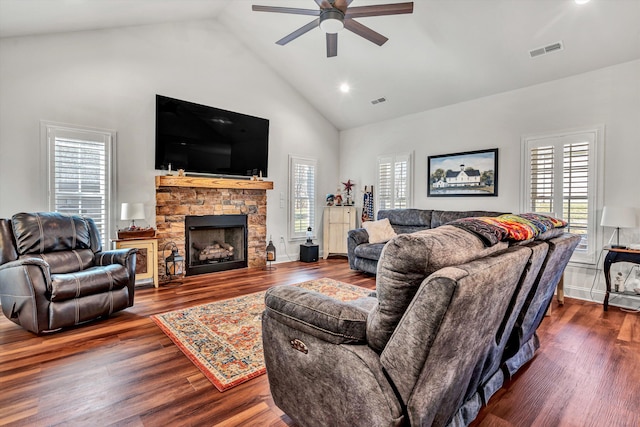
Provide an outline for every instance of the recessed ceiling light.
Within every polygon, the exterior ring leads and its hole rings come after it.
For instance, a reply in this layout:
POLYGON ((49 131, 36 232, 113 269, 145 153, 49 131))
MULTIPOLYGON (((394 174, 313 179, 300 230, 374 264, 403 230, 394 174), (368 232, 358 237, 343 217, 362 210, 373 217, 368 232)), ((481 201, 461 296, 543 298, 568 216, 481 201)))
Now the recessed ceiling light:
POLYGON ((348 93, 350 90, 350 86, 346 83, 342 83, 340 86, 340 91, 344 93, 348 93))
POLYGON ((588 3, 591 0, 574 0, 576 4, 581 5, 588 3))

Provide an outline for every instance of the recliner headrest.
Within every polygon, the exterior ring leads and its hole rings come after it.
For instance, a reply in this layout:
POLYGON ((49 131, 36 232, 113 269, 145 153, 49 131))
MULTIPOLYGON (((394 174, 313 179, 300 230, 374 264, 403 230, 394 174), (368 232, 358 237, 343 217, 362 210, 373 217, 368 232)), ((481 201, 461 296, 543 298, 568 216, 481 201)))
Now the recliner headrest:
POLYGON ((72 216, 54 212, 46 212, 42 213, 18 213, 12 217, 12 226, 17 250, 19 255, 90 248, 91 242, 89 228, 85 220, 79 216, 72 216))

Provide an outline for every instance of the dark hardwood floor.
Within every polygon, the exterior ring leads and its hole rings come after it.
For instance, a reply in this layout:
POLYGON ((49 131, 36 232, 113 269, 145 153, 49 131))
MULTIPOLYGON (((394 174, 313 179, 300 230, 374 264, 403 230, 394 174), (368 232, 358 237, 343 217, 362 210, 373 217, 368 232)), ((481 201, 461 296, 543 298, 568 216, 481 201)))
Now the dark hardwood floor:
MULTIPOLYGON (((223 393, 217 390, 150 319, 150 315, 262 290, 277 284, 290 284, 321 277, 326 277, 370 288, 376 287, 374 277, 350 271, 344 258, 331 258, 314 263, 291 262, 277 265, 277 270, 242 269, 186 279, 181 285, 137 289, 135 306, 103 320, 43 336, 32 335, 0 315, 0 425, 35 426, 167 426, 286 426, 294 423, 272 403, 266 376, 259 377, 223 393)), ((640 320, 638 314, 625 313, 613 307, 606 314, 598 304, 567 299, 563 307, 555 308, 539 329, 542 347, 533 361, 498 393, 476 419, 475 426, 640 426, 640 320)))

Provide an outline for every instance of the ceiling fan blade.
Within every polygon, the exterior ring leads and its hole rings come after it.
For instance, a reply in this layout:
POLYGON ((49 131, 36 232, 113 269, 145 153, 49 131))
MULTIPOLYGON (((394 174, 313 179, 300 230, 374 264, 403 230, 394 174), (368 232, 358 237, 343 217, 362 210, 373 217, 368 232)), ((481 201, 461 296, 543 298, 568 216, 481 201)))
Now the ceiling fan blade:
POLYGON ((303 26, 286 36, 276 42, 276 44, 280 45, 284 45, 313 29, 318 27, 320 19, 318 18, 303 26))
POLYGON ((352 19, 346 19, 345 17, 344 24, 345 28, 350 31, 380 46, 381 46, 389 39, 366 26, 352 19))
POLYGON ((346 14, 348 7, 352 1, 353 0, 335 0, 332 6, 346 14))
POLYGON ((327 57, 333 57, 337 56, 337 46, 338 34, 336 33, 326 33, 326 41, 327 53, 327 57))
POLYGON ((316 4, 322 9, 330 9, 333 7, 331 3, 329 1, 325 0, 315 0, 316 4))
POLYGON ((413 2, 407 2, 403 3, 389 4, 364 6, 349 8, 345 14, 345 18, 354 18, 389 15, 402 14, 408 14, 413 13, 413 2))
POLYGON ((321 12, 318 10, 304 9, 284 7, 277 7, 256 5, 252 5, 252 10, 262 12, 272 12, 293 14, 304 15, 318 16, 321 12))

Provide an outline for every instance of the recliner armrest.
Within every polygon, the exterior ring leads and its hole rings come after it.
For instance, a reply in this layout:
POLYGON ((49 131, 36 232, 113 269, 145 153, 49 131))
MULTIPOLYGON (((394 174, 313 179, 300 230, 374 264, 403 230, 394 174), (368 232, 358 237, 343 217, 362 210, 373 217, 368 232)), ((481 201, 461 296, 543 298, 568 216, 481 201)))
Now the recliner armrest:
POLYGON ((136 253, 138 249, 132 248, 127 249, 119 249, 100 252, 95 254, 95 265, 100 266, 104 266, 112 264, 120 264, 124 266, 128 266, 129 258, 131 255, 136 253))
POLYGON ((363 228, 356 229, 348 230, 347 237, 347 254, 350 268, 353 270, 356 270, 355 261, 356 256, 355 253, 355 249, 358 245, 370 242, 369 241, 369 236, 367 231, 363 228))
POLYGON ((358 229, 353 229, 348 231, 347 235, 349 240, 353 240, 353 242, 357 245, 370 242, 369 241, 369 236, 367 231, 363 228, 356 228, 358 229))
POLYGON ((271 287, 266 293, 265 298, 266 308, 264 314, 288 326, 334 344, 355 343, 366 343, 366 324, 369 311, 377 302, 376 298, 366 297, 347 302, 341 301, 322 294, 297 287, 288 285, 271 287))
POLYGON ((39 333, 43 330, 48 329, 48 308, 51 291, 51 280, 49 264, 40 258, 21 258, 7 263, 0 266, 0 299, 2 306, 2 310, 6 317, 15 323, 32 332, 39 333))
MULTIPOLYGON (((32 265, 39 266, 45 270, 45 271, 49 271, 49 266, 47 262, 40 258, 34 257, 30 258, 23 258, 13 261, 0 265, 0 271, 15 268, 20 268, 26 265, 32 265)), ((47 277, 51 275, 47 273, 47 277)))
POLYGON ((35 257, 23 258, 0 265, 0 283, 4 282, 2 293, 15 293, 15 295, 31 295, 35 292, 39 292, 43 294, 51 289, 51 273, 49 264, 41 258, 35 257))
POLYGON ((129 283, 127 286, 129 289, 129 306, 133 306, 134 300, 135 277, 136 273, 136 254, 138 250, 134 248, 124 249, 118 249, 100 252, 95 253, 95 266, 105 266, 113 264, 120 264, 126 268, 129 276, 129 283))

